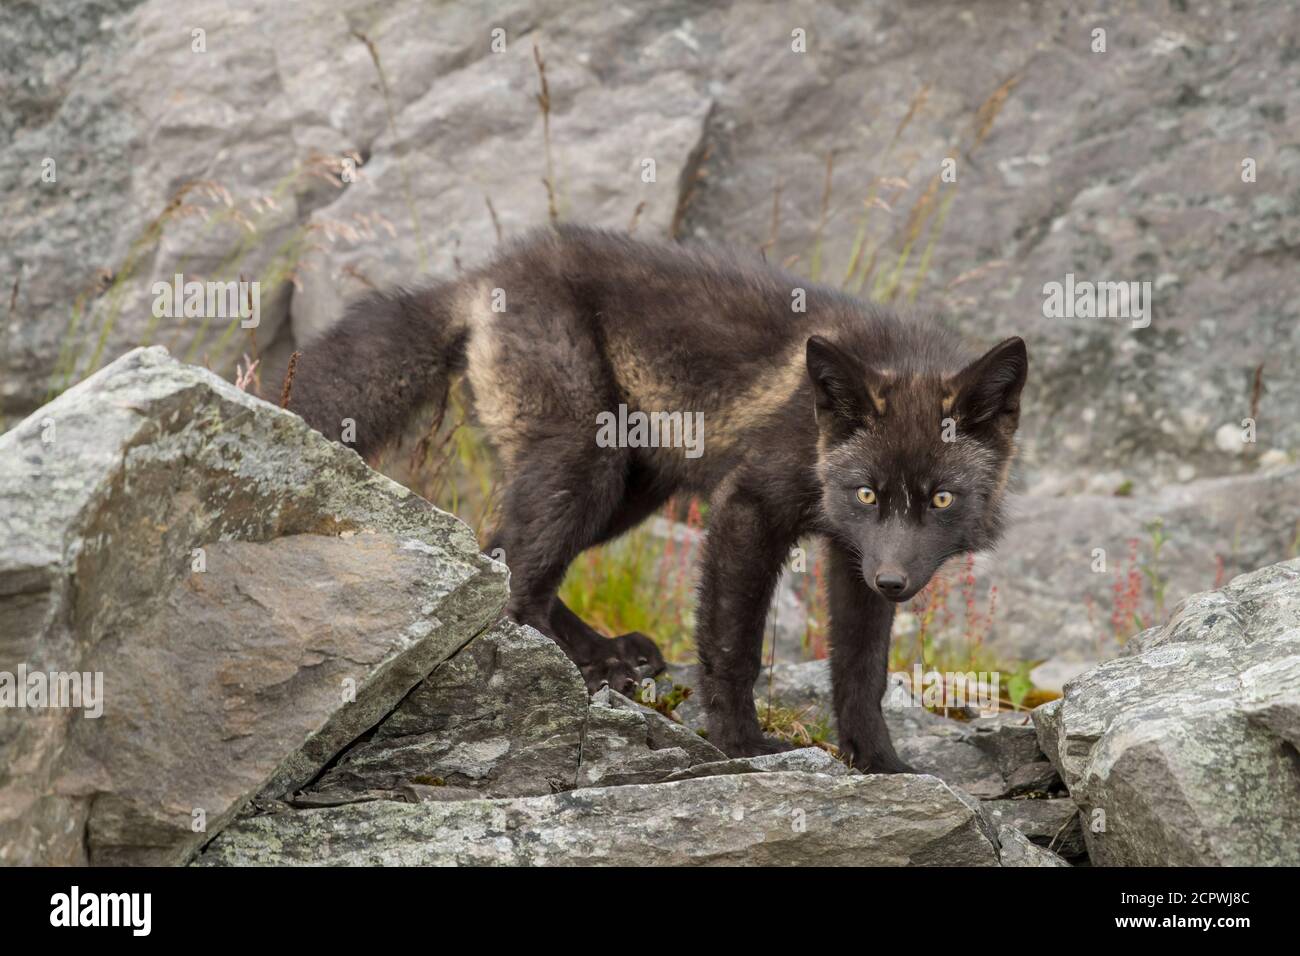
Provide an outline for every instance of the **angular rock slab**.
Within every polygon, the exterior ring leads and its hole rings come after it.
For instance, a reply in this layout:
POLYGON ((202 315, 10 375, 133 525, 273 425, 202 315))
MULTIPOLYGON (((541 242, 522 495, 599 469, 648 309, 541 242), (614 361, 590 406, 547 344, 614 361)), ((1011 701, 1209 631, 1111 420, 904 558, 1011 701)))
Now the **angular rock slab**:
POLYGON ((677 771, 666 779, 670 781, 727 774, 793 771, 808 773, 818 773, 834 776, 845 776, 857 772, 832 756, 826 751, 813 746, 789 751, 744 758, 734 758, 717 762, 697 764, 686 769, 677 771))
POLYGON ((1010 826, 1002 826, 998 831, 998 838, 1000 846, 999 856, 1001 865, 1005 867, 1067 867, 1071 865, 1058 855, 1031 842, 1023 833, 1010 826))
POLYGON ((1068 861, 1087 859, 1087 851, 1080 825, 1078 808, 1068 796, 1048 799, 1011 799, 982 801, 982 807, 994 826, 1000 828, 1004 826, 1017 830, 1038 846, 1052 850, 1068 861))
POLYGON ((660 782, 678 772, 699 764, 726 761, 726 755, 689 728, 606 687, 592 695, 588 712, 577 781, 577 787, 602 787, 660 782))
POLYGON ((472 641, 423 680, 379 726, 373 736, 351 748, 309 789, 333 794, 397 789, 435 777, 441 787, 458 788, 473 796, 533 796, 574 788, 588 709, 587 691, 580 672, 553 641, 532 629, 503 619, 472 641))
POLYGON ((156 347, 132 351, 0 436, 0 670, 101 672, 104 676, 104 716, 88 719, 80 711, 0 709, 0 863, 181 863, 258 792, 275 797, 309 781, 343 746, 379 721, 426 673, 495 619, 507 595, 505 570, 481 555, 470 529, 367 467, 355 453, 329 443, 295 416, 250 396, 202 369, 181 364, 156 347))
POLYGON ((1194 596, 1182 604, 1165 627, 1142 634, 1134 656, 1109 661, 1068 683, 1064 697, 1033 711, 1041 743, 1081 810, 1090 857, 1098 865, 1300 865, 1300 598, 1300 559, 1237 577, 1224 589, 1194 596))
POLYGON ((544 797, 417 804, 377 802, 245 818, 221 833, 196 861, 198 865, 828 865, 997 865, 997 853, 971 809, 945 784, 933 777, 905 775, 844 776, 785 772, 714 776, 671 783, 583 789, 544 797))

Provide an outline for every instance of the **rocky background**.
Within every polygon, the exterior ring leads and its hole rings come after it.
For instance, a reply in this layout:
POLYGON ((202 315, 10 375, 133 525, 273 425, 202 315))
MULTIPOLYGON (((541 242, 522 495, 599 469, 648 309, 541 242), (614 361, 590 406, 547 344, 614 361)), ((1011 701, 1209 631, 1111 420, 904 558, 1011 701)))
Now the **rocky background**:
MULTIPOLYGON (((963 860, 1036 859, 1002 824, 1077 862, 1251 862, 1295 832, 1296 733, 1293 631, 1290 582, 1300 541, 1300 294, 1300 42, 1287 4, 1092 3, 878 4, 502 3, 17 0, 0 9, 0 423, 6 430, 0 525, 0 670, 84 660, 108 674, 150 673, 126 709, 100 723, 0 713, 0 860, 185 861, 231 822, 204 862, 255 860, 283 841, 286 860, 361 859, 370 850, 316 840, 336 816, 393 836, 391 860, 528 859, 536 844, 483 833, 525 833, 595 805, 644 821, 647 832, 688 834, 657 802, 662 787, 693 794, 720 827, 708 860, 758 859, 752 830, 728 827, 738 794, 760 815, 823 805, 827 824, 857 804, 929 805, 963 860), (990 728, 896 711, 904 756, 943 781, 839 780, 845 800, 807 781, 823 763, 689 773, 719 757, 666 742, 663 715, 569 694, 567 670, 525 633, 486 630, 505 594, 499 568, 474 556, 474 533, 195 366, 232 380, 253 360, 274 369, 339 315, 342 302, 366 288, 455 272, 552 216, 664 238, 734 243, 806 275, 906 309, 939 313, 975 346, 1020 333, 1032 351, 1013 520, 1004 546, 974 563, 981 596, 998 593, 982 647, 1004 661, 1035 663, 1034 682, 1067 693, 1025 721, 990 728), (261 326, 153 317, 151 285, 185 278, 261 282, 261 326), (1150 282, 1155 301, 1148 329, 1117 319, 1044 318, 1043 285, 1078 279, 1150 282), (477 715, 499 656, 556 694, 503 702, 485 724, 477 715), (211 709, 204 733, 148 719, 194 697, 211 709), (1122 797, 1136 802, 1098 836, 1093 815, 1122 797), (193 548, 227 576, 192 577, 193 548), (167 658, 160 647, 178 632, 196 642, 167 658), (462 836, 424 851, 429 827, 462 836), (60 434, 51 447, 33 437, 49 418, 60 434), (1230 816, 1250 821, 1241 839, 1225 836, 1230 816), (207 779, 214 747, 230 775, 207 779), (545 733, 519 736, 536 707, 545 733), (937 179, 944 159, 955 159, 956 182, 937 179), (1012 757, 980 741, 1016 739, 1012 757), (274 584, 249 595, 244 576, 274 584), (139 345, 165 345, 176 365, 139 345)), ((774 624, 785 696, 815 710, 825 693, 824 663, 804 663, 809 589, 788 580, 774 624)), ((862 859, 926 860, 946 844, 923 834, 862 859)), ((618 856, 618 837, 579 829, 574 844, 545 852, 618 856)), ((825 860, 815 835, 773 850, 825 860)))
POLYGON ((1075 3, 910 4, 477 3, 52 0, 8 4, 0 21, 0 211, 5 241, 0 244, 0 412, 9 424, 132 346, 153 344, 233 378, 244 355, 270 370, 339 315, 342 301, 366 288, 451 272, 485 258, 499 241, 548 220, 552 197, 556 216, 660 237, 733 243, 895 306, 942 313, 977 346, 1014 332, 1027 338, 1032 356, 1014 529, 998 555, 979 561, 980 588, 998 587, 1000 612, 986 640, 1004 659, 1045 661, 1044 686, 1111 652, 1134 630, 1130 577, 1150 578, 1136 615, 1152 625, 1181 597, 1298 551, 1300 519, 1295 453, 1300 433, 1298 248, 1300 237, 1300 60, 1292 11, 1283 4, 1075 3), (188 278, 261 281, 261 325, 251 333, 222 323, 152 317, 150 286, 179 272, 188 278), (1121 320, 1043 318, 1043 286, 1071 273, 1084 280, 1152 282, 1153 322, 1140 330, 1121 320), (544 62, 549 107, 542 115, 536 48, 544 62), (956 182, 937 180, 943 160, 955 159, 956 182), (1244 418, 1255 419, 1255 442, 1241 440, 1244 418))

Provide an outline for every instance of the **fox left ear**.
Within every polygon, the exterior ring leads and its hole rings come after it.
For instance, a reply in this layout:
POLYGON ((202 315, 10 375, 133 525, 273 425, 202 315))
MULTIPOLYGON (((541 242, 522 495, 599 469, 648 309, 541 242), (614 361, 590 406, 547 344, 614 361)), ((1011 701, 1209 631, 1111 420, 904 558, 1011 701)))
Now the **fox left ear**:
POLYGON ((957 374, 953 380, 954 397, 951 401, 952 410, 966 425, 982 425, 1004 415, 1010 415, 1013 428, 1018 421, 1020 395, 1026 380, 1028 363, 1026 345, 1020 337, 1012 337, 1002 342, 957 374))

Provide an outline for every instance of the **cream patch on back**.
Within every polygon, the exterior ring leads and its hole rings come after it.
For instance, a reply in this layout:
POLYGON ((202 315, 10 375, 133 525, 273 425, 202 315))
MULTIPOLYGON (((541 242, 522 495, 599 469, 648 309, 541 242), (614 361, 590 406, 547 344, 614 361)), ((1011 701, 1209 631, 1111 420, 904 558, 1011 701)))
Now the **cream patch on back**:
POLYGON ((479 421, 506 464, 510 464, 519 438, 518 423, 524 410, 521 398, 514 390, 515 383, 504 374, 500 344, 495 334, 495 325, 502 315, 491 309, 492 286, 485 282, 465 288, 455 305, 455 313, 464 317, 468 328, 468 339, 466 349, 466 375, 473 390, 475 411, 479 421))

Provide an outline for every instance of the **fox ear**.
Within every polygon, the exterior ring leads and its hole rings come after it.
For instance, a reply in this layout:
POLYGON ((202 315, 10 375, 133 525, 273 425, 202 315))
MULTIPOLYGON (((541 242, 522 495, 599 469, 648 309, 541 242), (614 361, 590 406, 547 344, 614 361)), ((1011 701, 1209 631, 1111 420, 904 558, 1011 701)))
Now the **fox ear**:
POLYGON ((820 336, 811 336, 806 343, 806 365, 813 389, 817 418, 825 424, 834 418, 844 423, 860 421, 865 413, 866 394, 860 381, 860 370, 852 358, 828 340, 820 336))
POLYGON ((818 420, 833 417, 843 423, 860 424, 871 414, 883 415, 885 410, 884 395, 886 380, 879 372, 865 368, 854 357, 823 337, 814 335, 808 339, 806 346, 806 365, 813 388, 818 420))
POLYGON ((1013 427, 1018 421, 1020 395, 1027 376, 1028 361, 1025 343, 1020 337, 1012 337, 1002 342, 957 374, 953 380, 954 397, 951 403, 956 416, 968 425, 983 425, 1003 415, 1010 415, 1013 427))

